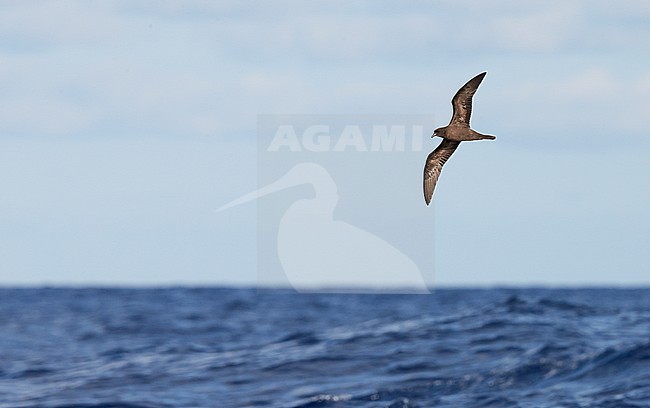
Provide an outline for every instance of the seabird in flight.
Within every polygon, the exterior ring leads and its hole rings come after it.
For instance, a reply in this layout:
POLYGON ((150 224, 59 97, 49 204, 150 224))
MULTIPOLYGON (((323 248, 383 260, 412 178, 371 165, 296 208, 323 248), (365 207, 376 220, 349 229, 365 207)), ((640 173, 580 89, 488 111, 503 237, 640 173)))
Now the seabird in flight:
POLYGON ((472 107, 472 98, 487 72, 482 72, 470 80, 458 90, 452 100, 453 114, 451 121, 447 126, 435 129, 432 137, 438 136, 444 139, 440 144, 427 158, 424 170, 424 178, 423 182, 425 202, 428 206, 432 198, 435 186, 441 172, 443 166, 459 145, 461 141, 481 140, 486 139, 492 140, 497 138, 495 136, 482 134, 475 131, 470 128, 470 119, 472 107))

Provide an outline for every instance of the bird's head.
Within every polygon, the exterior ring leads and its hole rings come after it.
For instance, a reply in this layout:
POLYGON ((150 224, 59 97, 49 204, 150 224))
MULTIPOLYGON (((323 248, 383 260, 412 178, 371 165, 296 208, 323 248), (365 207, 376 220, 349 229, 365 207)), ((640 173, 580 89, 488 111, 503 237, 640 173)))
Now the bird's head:
POLYGON ((431 137, 433 137, 432 138, 437 136, 440 137, 445 137, 446 127, 442 127, 440 128, 435 129, 431 137))

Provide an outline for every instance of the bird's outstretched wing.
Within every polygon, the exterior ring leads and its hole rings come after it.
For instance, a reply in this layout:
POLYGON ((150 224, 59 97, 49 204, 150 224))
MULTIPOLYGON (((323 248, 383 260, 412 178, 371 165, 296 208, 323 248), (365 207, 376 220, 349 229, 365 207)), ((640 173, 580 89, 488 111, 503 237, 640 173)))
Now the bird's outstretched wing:
POLYGON ((472 98, 487 72, 484 72, 479 74, 470 80, 458 90, 452 100, 453 112, 452 123, 461 123, 469 126, 472 107, 472 98))
POLYGON ((461 142, 444 139, 439 146, 432 152, 428 155, 424 169, 424 178, 423 180, 424 196, 426 204, 429 205, 432 198, 435 187, 443 166, 456 149, 461 142))

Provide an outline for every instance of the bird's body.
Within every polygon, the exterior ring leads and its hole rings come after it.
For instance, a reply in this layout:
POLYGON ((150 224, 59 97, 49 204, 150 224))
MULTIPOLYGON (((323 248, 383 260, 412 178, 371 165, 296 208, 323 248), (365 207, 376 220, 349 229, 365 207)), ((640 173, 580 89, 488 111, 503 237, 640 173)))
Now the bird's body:
POLYGON ((483 72, 470 80, 462 87, 458 91, 452 99, 453 115, 449 125, 435 130, 432 137, 438 136, 444 139, 440 144, 427 158, 424 170, 424 177, 423 184, 425 201, 428 206, 431 201, 436 184, 443 166, 459 145, 461 141, 483 140, 486 139, 492 140, 496 138, 495 136, 482 134, 470 128, 470 119, 472 107, 472 98, 481 82, 487 73, 483 72))
POLYGON ((467 141, 487 139, 493 139, 496 137, 489 135, 485 135, 477 132, 473 130, 468 126, 462 124, 452 123, 444 128, 445 132, 439 135, 435 135, 445 139, 458 142, 463 141, 467 141))

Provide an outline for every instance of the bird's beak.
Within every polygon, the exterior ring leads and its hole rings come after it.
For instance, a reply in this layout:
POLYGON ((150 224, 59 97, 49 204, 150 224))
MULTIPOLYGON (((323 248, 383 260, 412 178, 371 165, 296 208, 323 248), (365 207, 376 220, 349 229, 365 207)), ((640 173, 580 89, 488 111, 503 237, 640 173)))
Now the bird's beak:
POLYGON ((431 138, 434 138, 436 135, 434 132, 431 136, 431 138))

